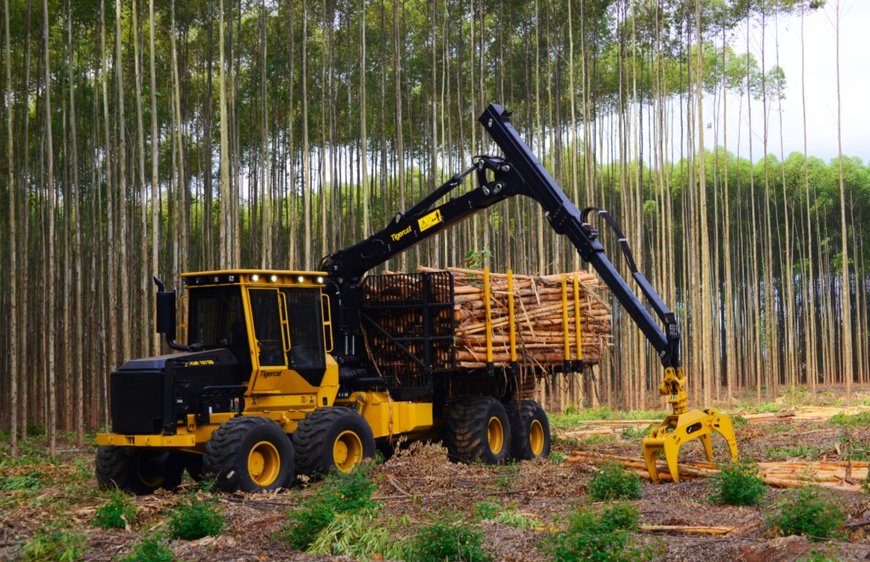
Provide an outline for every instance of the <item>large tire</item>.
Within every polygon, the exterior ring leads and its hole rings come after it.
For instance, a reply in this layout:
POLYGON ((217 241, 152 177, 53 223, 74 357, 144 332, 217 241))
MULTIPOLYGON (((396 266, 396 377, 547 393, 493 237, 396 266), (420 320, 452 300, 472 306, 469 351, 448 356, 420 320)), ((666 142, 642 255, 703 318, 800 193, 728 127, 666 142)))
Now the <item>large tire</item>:
POLYGON ((297 452, 299 473, 311 476, 352 472, 365 459, 374 458, 376 446, 372 431, 366 420, 357 411, 343 407, 327 407, 317 409, 306 416, 300 423, 293 437, 297 452))
POLYGON ((492 397, 480 397, 458 401, 451 404, 445 429, 444 439, 451 459, 463 462, 482 462, 486 464, 503 464, 509 458, 511 439, 511 429, 507 413, 502 403, 492 397))
POLYGON ((212 481, 218 489, 229 492, 237 490, 252 492, 272 490, 286 486, 294 477, 294 450, 290 438, 274 421, 264 417, 238 416, 224 423, 213 432, 210 440, 206 444, 203 460, 203 478, 212 481))
POLYGON ((541 457, 546 457, 550 454, 551 440, 551 433, 548 418, 540 404, 532 400, 523 400, 519 404, 513 403, 508 406, 508 410, 512 432, 511 455, 514 460, 528 460, 541 457))
POLYGON ((100 446, 97 450, 95 471, 99 486, 103 489, 119 488, 124 491, 140 495, 150 494, 158 488, 173 490, 180 484, 184 467, 177 454, 166 450, 136 447, 100 446))

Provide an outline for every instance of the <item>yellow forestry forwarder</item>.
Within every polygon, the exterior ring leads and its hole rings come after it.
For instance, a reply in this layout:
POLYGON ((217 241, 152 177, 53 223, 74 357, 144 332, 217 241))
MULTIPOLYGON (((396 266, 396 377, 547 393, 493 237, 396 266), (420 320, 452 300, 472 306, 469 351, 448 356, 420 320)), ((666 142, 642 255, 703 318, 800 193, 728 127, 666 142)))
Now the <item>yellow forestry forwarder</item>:
MULTIPOLYGON (((519 386, 517 362, 464 370, 456 367, 453 279, 449 272, 364 275, 371 269, 434 234, 506 198, 523 194, 541 203, 555 232, 566 236, 598 273, 659 354, 665 370, 660 392, 668 397, 674 411, 644 440, 643 449, 651 477, 656 480, 655 454, 663 450, 674 480, 678 480, 677 457, 680 444, 699 438, 712 458, 711 432, 723 434, 736 460, 737 450, 730 418, 711 409, 687 411, 686 380, 679 361, 680 337, 675 317, 636 268, 626 241, 612 217, 598 208, 577 209, 509 123, 509 113, 494 103, 478 119, 504 153, 504 157, 478 156, 470 169, 458 174, 365 241, 325 257, 319 271, 224 270, 183 274, 186 344, 176 343, 176 296, 157 280, 157 330, 178 353, 129 361, 111 375, 112 433, 97 434, 96 474, 100 485, 140 493, 177 486, 185 469, 195 478, 209 478, 222 490, 260 491, 289 485, 297 475, 348 472, 398 436, 443 439, 453 460, 494 464, 549 455, 551 437, 547 415, 519 386), (587 222, 593 212, 615 231, 633 276, 665 329, 660 327, 606 257, 596 229, 587 222), (478 186, 434 206, 475 172, 478 186), (367 345, 371 336, 378 335, 378 348, 367 345), (380 290, 398 284, 403 291, 380 290)), ((576 361, 562 366, 569 370, 583 369, 576 361)))

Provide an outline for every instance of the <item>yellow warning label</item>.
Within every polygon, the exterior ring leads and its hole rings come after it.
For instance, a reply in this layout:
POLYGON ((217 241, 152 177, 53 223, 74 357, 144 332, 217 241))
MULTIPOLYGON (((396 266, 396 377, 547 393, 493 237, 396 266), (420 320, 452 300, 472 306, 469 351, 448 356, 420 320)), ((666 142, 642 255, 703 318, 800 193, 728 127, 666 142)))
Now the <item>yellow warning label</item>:
POLYGON ((442 222, 443 220, 440 210, 436 210, 432 212, 419 219, 418 220, 419 229, 421 232, 426 230, 442 222))

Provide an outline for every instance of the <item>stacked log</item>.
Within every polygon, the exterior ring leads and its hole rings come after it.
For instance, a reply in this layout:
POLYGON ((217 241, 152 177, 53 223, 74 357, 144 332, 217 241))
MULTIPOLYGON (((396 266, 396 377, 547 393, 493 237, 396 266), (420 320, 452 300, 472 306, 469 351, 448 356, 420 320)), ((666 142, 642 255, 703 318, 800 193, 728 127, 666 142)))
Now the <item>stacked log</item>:
MULTIPOLYGON (((563 301, 563 274, 541 276, 513 275, 513 287, 517 358, 520 363, 530 366, 549 368, 561 365, 565 359, 565 341, 567 328, 568 360, 582 360, 588 364, 597 364, 600 360, 604 346, 610 343, 611 334, 610 311, 601 282, 596 276, 584 270, 565 274, 566 297, 563 301), (578 318, 580 329, 580 353, 578 353, 576 333, 578 318), (574 282, 577 278, 577 311, 575 305, 574 282), (567 312, 567 326, 564 317, 563 312, 567 312)), ((447 268, 454 275, 454 317, 456 324, 455 340, 457 365, 464 368, 477 368, 485 366, 487 328, 483 271, 457 268, 447 268)), ((505 365, 510 361, 510 348, 508 275, 499 273, 490 273, 490 324, 494 364, 505 365)), ((425 272, 440 271, 432 268, 419 268, 425 272)))

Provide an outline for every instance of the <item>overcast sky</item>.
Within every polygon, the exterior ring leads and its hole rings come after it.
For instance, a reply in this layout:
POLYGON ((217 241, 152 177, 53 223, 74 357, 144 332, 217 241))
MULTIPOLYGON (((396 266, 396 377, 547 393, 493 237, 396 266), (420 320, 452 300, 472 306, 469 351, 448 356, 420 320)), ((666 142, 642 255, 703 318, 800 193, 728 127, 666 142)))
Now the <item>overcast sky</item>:
MULTIPOLYGON (((807 153, 827 161, 838 155, 837 141, 836 0, 827 0, 825 8, 807 14, 804 20, 807 153)), ((843 154, 870 162, 870 0, 840 0, 840 82, 843 154)), ((784 69, 787 83, 786 96, 782 103, 782 131, 784 154, 803 151, 803 127, 801 81, 801 17, 797 15, 778 18, 779 65, 784 69)), ((740 118, 731 104, 737 103, 737 93, 729 97, 728 150, 748 157, 748 122, 745 104, 740 118), (739 139, 735 133, 738 127, 741 133, 739 139)), ((762 107, 759 101, 753 104, 753 160, 758 160, 762 152, 762 107)), ((767 47, 765 65, 768 69, 776 64, 777 27, 770 18, 765 39, 767 47)), ((780 148, 779 118, 774 105, 769 124, 769 152, 779 156, 780 148)), ((761 63, 761 33, 759 23, 755 22, 750 34, 750 48, 761 63)), ((736 35, 732 44, 736 52, 746 52, 745 29, 736 35)), ((713 129, 707 128, 705 139, 706 147, 710 149, 715 141, 713 129)), ((713 115, 705 108, 705 121, 710 124, 713 115)))

